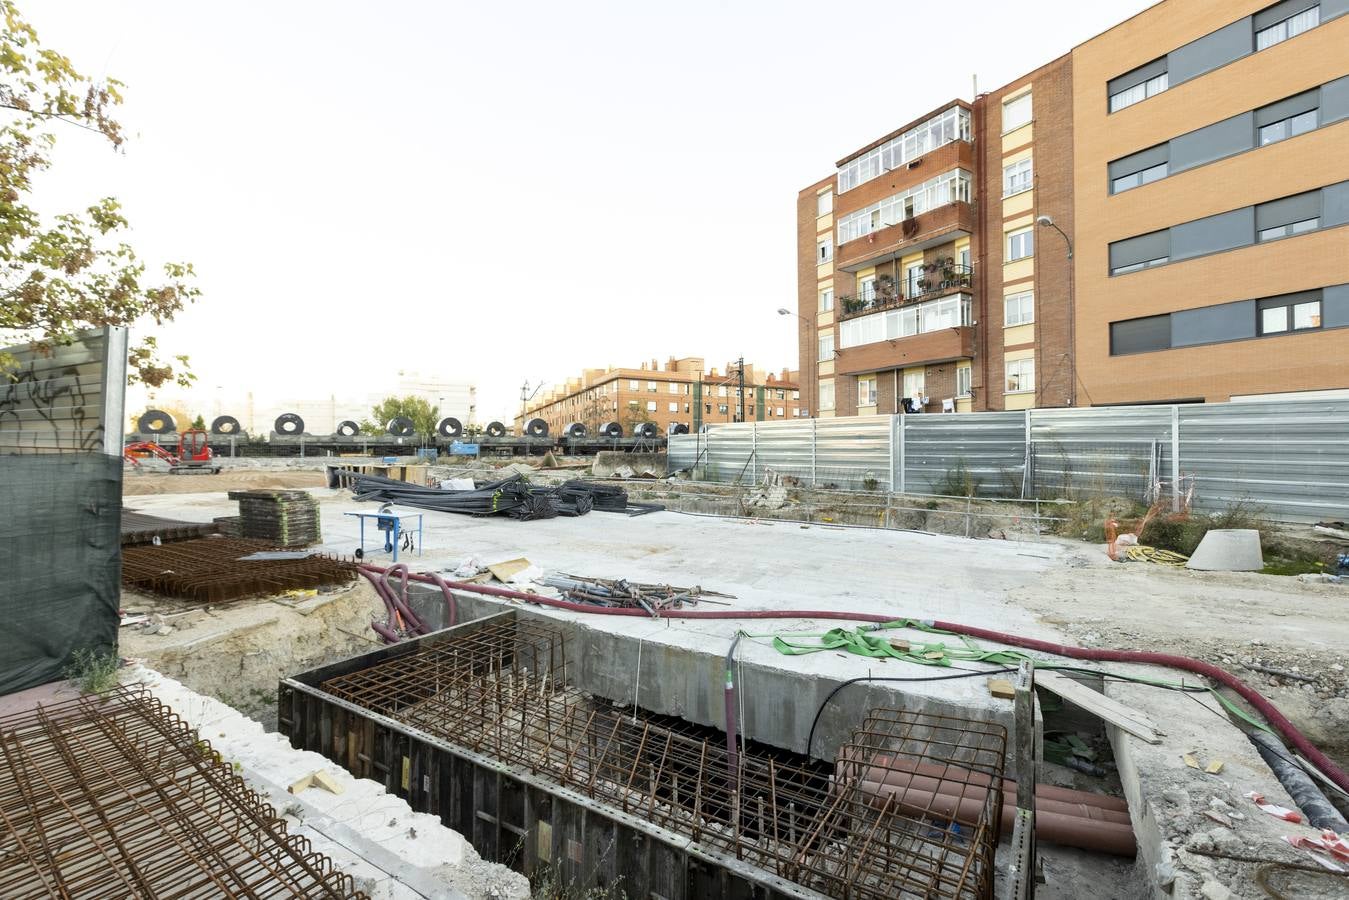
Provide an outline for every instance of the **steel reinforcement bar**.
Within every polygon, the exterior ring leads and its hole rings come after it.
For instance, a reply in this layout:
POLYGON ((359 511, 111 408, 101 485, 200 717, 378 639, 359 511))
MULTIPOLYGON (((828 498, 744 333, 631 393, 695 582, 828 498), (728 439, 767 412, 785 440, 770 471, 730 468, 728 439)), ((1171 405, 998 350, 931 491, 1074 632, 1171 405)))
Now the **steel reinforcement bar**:
POLYGON ((565 644, 559 631, 511 618, 428 638, 371 666, 323 680, 321 691, 438 739, 526 770, 618 811, 687 837, 705 850, 745 863, 823 895, 852 898, 974 898, 991 897, 1006 736, 1001 726, 954 718, 883 709, 872 711, 833 767, 752 746, 730 758, 723 738, 677 720, 614 707, 584 694, 567 684, 565 644), (878 789, 904 777, 916 765, 942 767, 953 784, 969 786, 954 805, 947 795, 878 789))
POLYGON ((238 898, 366 898, 324 855, 314 852, 306 838, 290 834, 277 813, 171 710, 144 691, 119 688, 107 693, 90 695, 0 719, 0 896, 13 900, 54 897, 238 898))

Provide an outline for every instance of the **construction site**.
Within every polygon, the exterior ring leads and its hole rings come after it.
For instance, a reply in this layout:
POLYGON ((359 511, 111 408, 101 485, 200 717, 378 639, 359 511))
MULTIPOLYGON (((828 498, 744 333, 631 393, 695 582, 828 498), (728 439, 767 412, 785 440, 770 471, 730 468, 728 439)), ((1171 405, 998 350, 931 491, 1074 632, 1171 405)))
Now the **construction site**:
MULTIPOLYGON (((954 30, 891 28, 890 80, 819 64, 818 8, 593 8, 546 4, 200 11, 58 0, 32 17, 73 53, 47 48, 12 0, 0 0, 0 271, 0 886, 0 900, 290 898, 377 900, 1336 900, 1349 897, 1349 311, 1344 229, 1349 223, 1349 0, 1193 0, 1000 10, 969 8, 954 30), (135 122, 119 123, 123 81, 74 68, 103 59, 140 75, 135 122), (114 178, 66 144, 150 148, 114 178), (96 185, 105 199, 45 210, 96 185), (836 159, 799 192, 790 177, 836 159), (956 47, 989 74, 950 65, 956 47)), ((865 35, 902 14, 860 4, 846 13, 865 35)))
MULTIPOLYGON (((109 598, 117 655, 100 682, 88 659, 66 660, 54 680, 12 672, 1 705, 5 896, 91 895, 96 880, 120 879, 113 895, 381 897, 1343 897, 1345 765, 1349 760, 1349 603, 1339 574, 1349 532, 1303 514, 1243 523, 1202 508, 1222 487, 1185 471, 1172 482, 1168 440, 1104 442, 1102 431, 1053 455, 1092 473, 1103 494, 1018 497, 996 487, 997 446, 945 436, 981 488, 954 496, 901 471, 923 459, 920 423, 899 422, 904 448, 889 474, 871 469, 869 440, 840 451, 837 422, 797 454, 791 432, 748 423, 670 439, 669 452, 608 449, 593 457, 554 451, 534 465, 488 456, 210 458, 196 471, 153 453, 135 462, 106 453, 106 494, 117 499, 117 578, 94 592, 109 598), (1190 556, 1147 545, 1159 522, 1203 535, 1190 556)), ((6 533, 11 552, 83 553, 47 536, 6 533)), ((8 469, 72 463, 67 453, 8 456, 8 469)), ((49 616, 32 633, 55 633, 49 616)))

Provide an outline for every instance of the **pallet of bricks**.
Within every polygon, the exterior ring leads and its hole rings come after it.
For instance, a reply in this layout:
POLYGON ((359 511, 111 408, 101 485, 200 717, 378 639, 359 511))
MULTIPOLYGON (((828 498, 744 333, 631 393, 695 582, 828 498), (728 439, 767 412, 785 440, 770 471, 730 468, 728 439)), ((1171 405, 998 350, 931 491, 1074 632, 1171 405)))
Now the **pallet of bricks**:
POLYGON ((320 542, 321 538, 317 501, 305 491, 282 490, 258 490, 254 491, 230 491, 228 497, 239 502, 240 515, 236 526, 239 537, 269 541, 280 547, 290 548, 307 546, 320 542))

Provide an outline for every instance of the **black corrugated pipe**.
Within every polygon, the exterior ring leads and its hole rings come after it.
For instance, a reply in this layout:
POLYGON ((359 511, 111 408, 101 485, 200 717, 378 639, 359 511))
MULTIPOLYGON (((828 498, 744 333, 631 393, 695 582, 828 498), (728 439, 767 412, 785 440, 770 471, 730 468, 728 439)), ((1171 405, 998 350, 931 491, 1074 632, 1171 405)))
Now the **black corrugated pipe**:
POLYGON ((1294 761, 1286 747, 1274 736, 1261 730, 1248 734, 1249 739, 1312 826, 1317 828, 1328 829, 1340 834, 1349 833, 1349 823, 1329 801, 1304 770, 1294 761))

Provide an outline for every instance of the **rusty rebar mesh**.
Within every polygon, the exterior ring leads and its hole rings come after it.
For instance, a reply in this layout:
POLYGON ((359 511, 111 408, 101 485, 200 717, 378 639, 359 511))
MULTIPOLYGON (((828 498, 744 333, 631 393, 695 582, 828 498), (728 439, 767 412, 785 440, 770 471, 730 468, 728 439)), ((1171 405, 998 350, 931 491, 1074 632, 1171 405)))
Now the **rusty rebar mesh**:
POLYGON ((323 691, 402 722, 432 736, 517 765, 723 853, 830 896, 854 898, 974 898, 991 896, 1006 732, 998 725, 892 710, 874 710, 832 768, 791 754, 748 748, 732 770, 724 742, 706 729, 598 702, 566 683, 565 643, 558 631, 527 623, 493 623, 423 643, 411 653, 323 682, 323 691), (967 769, 999 785, 976 810, 955 810, 941 800, 926 804, 874 788, 871 778, 908 765, 967 769))
POLYGON ((300 559, 262 560, 242 560, 255 553, 278 550, 275 545, 265 541, 230 538, 202 538, 158 545, 150 544, 123 548, 122 580, 125 585, 154 593, 201 603, 218 603, 251 597, 276 595, 292 589, 313 589, 344 585, 356 580, 354 563, 323 555, 315 555, 300 559))
POLYGON ((350 877, 334 869, 330 859, 313 851, 305 837, 288 834, 285 822, 171 710, 143 690, 119 689, 0 718, 0 896, 10 900, 55 897, 216 898, 361 898, 350 877))

